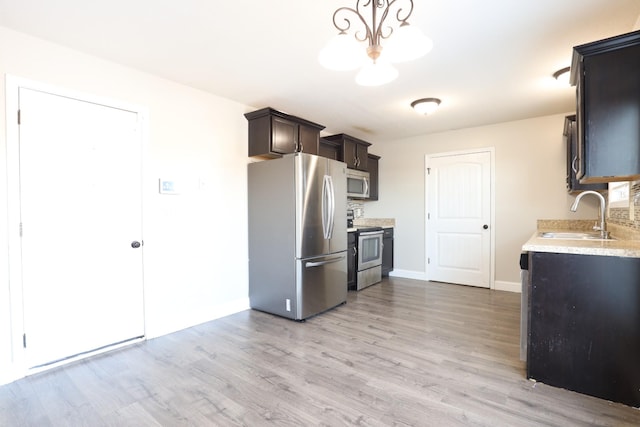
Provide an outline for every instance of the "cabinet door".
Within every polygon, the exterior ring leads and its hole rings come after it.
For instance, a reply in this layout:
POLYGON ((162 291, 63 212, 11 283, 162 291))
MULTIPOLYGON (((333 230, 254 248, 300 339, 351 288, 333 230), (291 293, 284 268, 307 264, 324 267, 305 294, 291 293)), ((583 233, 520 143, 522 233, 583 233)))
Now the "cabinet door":
POLYGON ((634 180, 640 177, 640 146, 638 142, 640 135, 640 78, 640 32, 634 45, 624 45, 617 49, 584 56, 582 64, 582 85, 579 101, 583 110, 578 116, 579 126, 583 127, 583 135, 584 153, 583 158, 584 174, 581 178, 581 182, 586 183, 619 180, 634 180))
POLYGON ((543 383, 634 406, 640 406, 640 296, 638 292, 638 278, 640 274, 640 259, 636 258, 547 253, 530 253, 530 325, 527 362, 527 376, 543 383))
POLYGON ((569 193, 575 193, 587 190, 607 190, 607 184, 581 184, 577 178, 578 168, 580 163, 580 159, 578 149, 578 142, 577 133, 576 116, 572 115, 565 118, 564 134, 567 152, 567 168, 566 185, 569 193))
POLYGON ((388 276, 393 269, 394 265, 394 241, 393 234, 394 232, 392 228, 385 228, 384 231, 383 241, 382 266, 382 276, 388 276))
POLYGON ((368 169, 368 147, 361 144, 355 144, 355 155, 357 160, 357 164, 356 168, 360 170, 367 171, 368 169))
POLYGON ((352 290, 356 290, 356 268, 357 258, 355 232, 349 232, 348 235, 348 243, 347 262, 347 266, 348 276, 347 274, 348 289, 352 290))
POLYGON ((272 117, 272 132, 271 151, 280 154, 286 154, 296 152, 298 145, 298 125, 294 122, 277 117, 272 117))
POLYGON ((343 158, 342 160, 346 163, 348 168, 357 169, 357 160, 356 143, 349 141, 345 140, 343 143, 343 158))
POLYGON ((368 164, 367 169, 370 175, 370 184, 369 199, 367 200, 373 201, 378 200, 379 193, 378 193, 379 165, 379 157, 371 154, 367 156, 368 158, 368 164))
POLYGON ((334 142, 328 141, 323 138, 319 142, 319 147, 318 154, 323 157, 325 157, 336 160, 340 160, 339 151, 339 146, 334 142))
POLYGON ((311 127, 303 125, 299 125, 299 133, 298 137, 299 145, 298 150, 307 153, 317 155, 319 154, 319 131, 311 127))

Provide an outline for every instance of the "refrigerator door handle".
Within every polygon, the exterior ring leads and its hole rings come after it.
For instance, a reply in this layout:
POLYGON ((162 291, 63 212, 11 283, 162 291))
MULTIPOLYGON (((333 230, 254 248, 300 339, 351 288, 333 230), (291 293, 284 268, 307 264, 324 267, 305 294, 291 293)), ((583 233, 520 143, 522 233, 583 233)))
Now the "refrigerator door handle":
POLYGON ((329 228, 328 239, 332 238, 333 234, 335 218, 335 194, 333 181, 332 176, 328 176, 329 190, 330 188, 329 195, 330 206, 329 219, 329 228))
POLYGON ((333 185, 331 176, 325 175, 323 180, 322 199, 322 216, 323 234, 325 239, 330 239, 333 231, 333 220, 335 208, 334 203, 333 185))
POLYGON ((337 257, 322 261, 311 262, 307 262, 305 263, 305 267, 316 267, 325 265, 341 261, 341 260, 345 259, 345 256, 340 256, 338 257, 337 257))

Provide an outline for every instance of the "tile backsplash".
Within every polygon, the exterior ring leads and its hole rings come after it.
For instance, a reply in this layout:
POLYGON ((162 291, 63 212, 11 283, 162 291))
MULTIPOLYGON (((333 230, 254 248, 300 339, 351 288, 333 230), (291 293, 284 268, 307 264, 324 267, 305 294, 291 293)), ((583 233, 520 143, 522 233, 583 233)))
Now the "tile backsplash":
POLYGON ((611 208, 609 211, 609 216, 606 222, 632 228, 635 230, 640 230, 640 181, 631 182, 630 192, 629 193, 630 200, 634 200, 632 205, 633 212, 631 212, 630 208, 611 208))
POLYGON ((364 204, 362 201, 358 200, 348 199, 347 208, 354 211, 354 219, 364 217, 364 204))

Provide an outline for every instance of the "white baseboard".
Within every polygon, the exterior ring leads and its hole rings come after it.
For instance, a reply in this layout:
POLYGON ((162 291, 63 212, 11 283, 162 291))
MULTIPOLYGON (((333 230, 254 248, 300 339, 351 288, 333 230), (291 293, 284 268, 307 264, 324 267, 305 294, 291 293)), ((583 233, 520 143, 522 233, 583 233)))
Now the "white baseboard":
POLYGON ((498 281, 496 280, 494 284, 494 290, 513 292, 517 293, 521 293, 521 284, 520 282, 516 282, 498 281))
MULTIPOLYGON (((390 274, 391 277, 396 277, 419 280, 423 281, 427 281, 426 273, 425 272, 406 270, 402 270, 394 269, 390 274)), ((506 291, 510 292, 521 293, 521 282, 495 281, 493 289, 500 291, 506 291)))
POLYGON ((220 318, 243 311, 250 309, 250 302, 248 297, 246 297, 223 304, 216 307, 213 313, 213 317, 209 320, 214 320, 220 318))
POLYGON ((401 270, 395 269, 388 274, 392 277, 396 277, 426 281, 426 274, 425 272, 406 270, 401 270))
POLYGON ((16 372, 15 367, 13 366, 7 366, 6 369, 4 367, 1 375, 0 373, 0 385, 4 385, 12 382, 24 377, 24 374, 21 372, 16 372))
POLYGON ((185 318, 183 323, 179 324, 175 323, 169 323, 161 325, 153 325, 157 327, 153 329, 147 327, 145 333, 146 339, 155 338, 166 335, 217 319, 246 310, 250 308, 249 298, 245 297, 220 304, 214 306, 205 312, 200 312, 190 318, 185 318))

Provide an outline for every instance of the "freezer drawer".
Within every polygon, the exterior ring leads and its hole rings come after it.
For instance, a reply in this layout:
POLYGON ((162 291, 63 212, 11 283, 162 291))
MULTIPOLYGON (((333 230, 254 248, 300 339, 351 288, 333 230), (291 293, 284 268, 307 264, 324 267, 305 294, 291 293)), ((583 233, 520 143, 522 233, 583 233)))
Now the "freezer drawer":
POLYGON ((296 265, 297 279, 297 297, 295 315, 294 319, 301 320, 320 313, 345 302, 347 298, 347 252, 343 251, 338 253, 320 257, 298 260, 296 265))

